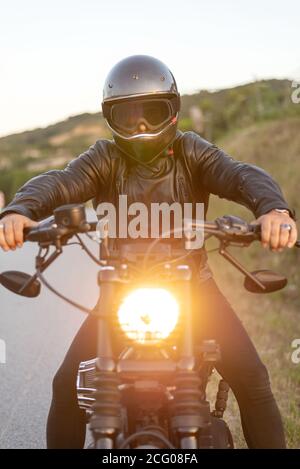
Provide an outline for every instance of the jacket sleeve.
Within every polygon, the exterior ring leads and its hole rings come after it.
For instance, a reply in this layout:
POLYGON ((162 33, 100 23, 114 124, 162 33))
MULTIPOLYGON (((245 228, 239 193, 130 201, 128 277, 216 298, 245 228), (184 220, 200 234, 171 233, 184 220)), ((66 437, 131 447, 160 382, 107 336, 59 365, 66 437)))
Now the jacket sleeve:
POLYGON ((5 208, 1 213, 0 217, 12 212, 24 215, 34 220, 38 221, 51 215, 55 208, 62 205, 72 203, 83 203, 94 197, 104 186, 110 172, 110 163, 107 150, 105 152, 105 141, 98 141, 85 152, 73 160, 62 170, 51 170, 33 178, 23 185, 16 194, 14 198, 5 208))
POLYGON ((245 163, 235 160, 217 147, 198 136, 195 136, 193 148, 197 167, 197 174, 205 188, 208 192, 233 201, 245 206, 252 211, 256 218, 276 208, 289 210, 292 217, 294 217, 294 211, 290 210, 279 186, 271 176, 262 169, 254 165, 245 163))

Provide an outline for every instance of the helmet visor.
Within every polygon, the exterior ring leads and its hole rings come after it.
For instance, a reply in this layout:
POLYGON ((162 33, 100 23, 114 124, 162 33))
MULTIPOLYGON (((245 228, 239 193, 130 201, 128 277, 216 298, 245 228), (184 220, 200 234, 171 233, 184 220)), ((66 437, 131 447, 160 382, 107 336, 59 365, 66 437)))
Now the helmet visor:
POLYGON ((110 122, 113 128, 116 128, 126 133, 132 134, 136 132, 140 132, 141 125, 145 126, 145 132, 156 130, 162 127, 174 117, 175 113, 170 99, 163 99, 132 100, 115 103, 111 105, 110 114, 110 122))

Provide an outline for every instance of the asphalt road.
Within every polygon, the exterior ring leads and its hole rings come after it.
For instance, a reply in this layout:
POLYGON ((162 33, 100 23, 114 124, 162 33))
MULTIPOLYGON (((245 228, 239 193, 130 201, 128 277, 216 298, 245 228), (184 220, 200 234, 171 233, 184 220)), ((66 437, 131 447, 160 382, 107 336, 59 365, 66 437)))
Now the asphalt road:
MULTIPOLYGON (((86 315, 65 303, 43 287, 39 298, 30 299, 15 295, 0 286, 0 338, 6 342, 6 363, 0 363, 0 448, 45 448, 45 429, 47 414, 51 397, 51 381, 73 337, 86 315)), ((92 262, 79 246, 69 246, 64 253, 45 273, 45 277, 62 292, 91 308, 95 303, 98 295, 97 278, 97 265, 92 262)), ((0 252, 0 272, 7 270, 20 270, 30 273, 34 272, 34 257, 38 250, 36 244, 26 243, 22 249, 7 253, 0 252)), ((95 253, 97 252, 97 246, 89 241, 95 253)))

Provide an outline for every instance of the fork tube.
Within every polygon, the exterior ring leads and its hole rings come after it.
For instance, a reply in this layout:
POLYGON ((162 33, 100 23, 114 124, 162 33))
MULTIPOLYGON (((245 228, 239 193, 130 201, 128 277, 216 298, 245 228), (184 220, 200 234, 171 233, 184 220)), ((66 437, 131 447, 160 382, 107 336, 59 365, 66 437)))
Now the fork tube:
MULTIPOLYGON (((106 361, 113 360, 113 353, 112 349, 111 336, 109 324, 110 314, 112 306, 112 301, 114 290, 114 284, 110 282, 104 282, 101 287, 100 299, 97 305, 96 309, 95 314, 97 318, 97 327, 98 331, 97 338, 97 357, 99 362, 97 367, 103 368, 100 364, 103 360, 106 361)), ((110 371, 106 369, 105 371, 110 371)))
POLYGON ((97 317, 97 326, 98 330, 97 339, 97 347, 98 369, 105 371, 112 371, 114 368, 114 360, 111 337, 111 329, 110 327, 113 302, 115 297, 115 290, 119 279, 116 269, 112 266, 102 267, 99 273, 98 280, 101 290, 99 299, 93 311, 93 315, 97 317))
POLYGON ((184 281, 183 285, 183 289, 185 300, 184 308, 185 310, 185 324, 184 337, 183 348, 182 353, 184 357, 193 357, 193 329, 192 325, 191 304, 191 287, 189 281, 184 281))
POLYGON ((95 399, 92 409, 92 416, 90 422, 90 428, 92 432, 95 444, 95 448, 102 448, 111 449, 114 447, 117 434, 119 433, 122 425, 121 418, 121 409, 119 385, 113 353, 111 338, 110 317, 112 309, 116 286, 118 281, 118 274, 114 267, 108 266, 99 272, 99 284, 101 287, 100 297, 93 312, 97 319, 98 336, 97 337, 97 355, 96 370, 94 384, 95 390, 93 395, 95 399))
POLYGON ((171 413, 171 427, 175 434, 180 448, 185 449, 195 449, 198 445, 198 440, 199 430, 207 426, 210 418, 209 411, 209 407, 202 402, 201 383, 201 379, 195 368, 195 360, 193 342, 192 306, 191 289, 191 271, 189 266, 177 266, 177 275, 178 285, 182 292, 182 299, 181 303, 182 309, 181 314, 184 314, 184 324, 182 334, 182 339, 178 363, 174 381, 175 390, 173 394, 173 400, 170 407, 171 413))
POLYGON ((183 330, 180 353, 180 361, 181 367, 189 370, 194 368, 194 358, 193 335, 192 315, 191 302, 191 271, 189 266, 183 265, 177 267, 177 274, 182 294, 181 307, 181 314, 184 314, 184 323, 183 330))

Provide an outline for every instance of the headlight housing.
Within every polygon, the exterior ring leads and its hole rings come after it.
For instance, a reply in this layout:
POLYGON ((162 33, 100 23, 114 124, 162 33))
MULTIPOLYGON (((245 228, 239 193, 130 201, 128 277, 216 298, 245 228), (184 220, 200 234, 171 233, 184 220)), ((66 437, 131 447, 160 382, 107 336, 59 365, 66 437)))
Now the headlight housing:
POLYGON ((165 339, 170 335, 177 325, 179 318, 179 306, 177 301, 174 297, 168 290, 161 288, 138 288, 130 293, 122 302, 117 313, 120 326, 122 330, 128 338, 140 344, 149 345, 156 344, 165 339))

